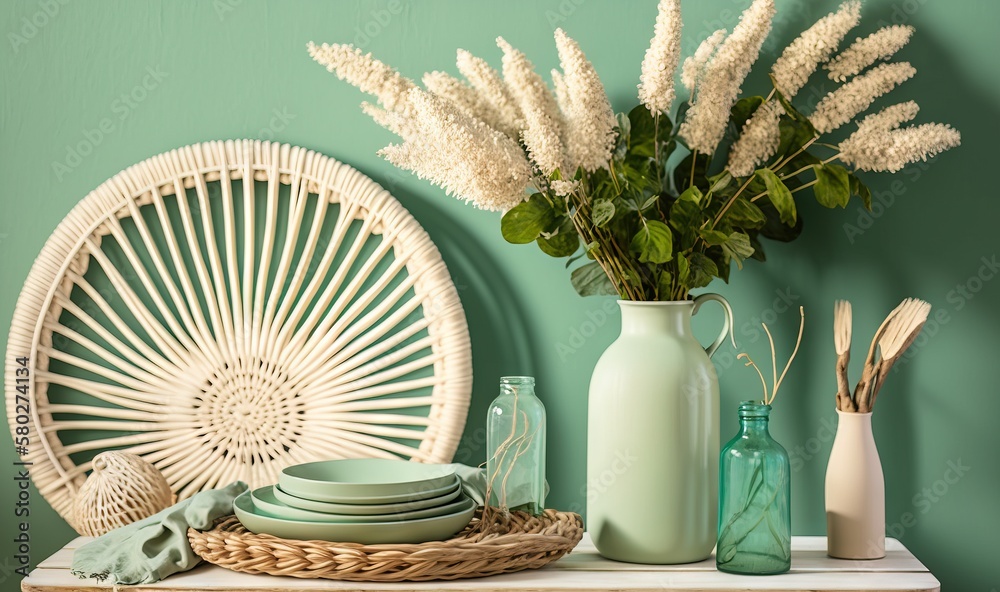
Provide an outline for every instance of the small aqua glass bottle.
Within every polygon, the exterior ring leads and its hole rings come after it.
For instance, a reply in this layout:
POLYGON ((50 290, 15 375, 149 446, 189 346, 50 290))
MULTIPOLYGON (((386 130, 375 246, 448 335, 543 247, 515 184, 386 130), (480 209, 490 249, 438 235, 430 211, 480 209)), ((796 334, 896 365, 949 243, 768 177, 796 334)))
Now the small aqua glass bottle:
POLYGON ((544 406, 534 393, 535 382, 532 377, 521 376, 501 377, 500 395, 490 404, 487 421, 487 483, 489 491, 489 505, 513 511, 519 510, 538 515, 544 512, 546 488, 545 473, 546 439, 546 416, 544 406))
POLYGON ((759 575, 779 574, 788 571, 791 565, 790 468, 788 452, 769 435, 768 424, 771 407, 758 401, 743 401, 739 407, 740 432, 722 449, 720 460, 719 534, 716 555, 717 568, 721 571, 740 574, 759 575))

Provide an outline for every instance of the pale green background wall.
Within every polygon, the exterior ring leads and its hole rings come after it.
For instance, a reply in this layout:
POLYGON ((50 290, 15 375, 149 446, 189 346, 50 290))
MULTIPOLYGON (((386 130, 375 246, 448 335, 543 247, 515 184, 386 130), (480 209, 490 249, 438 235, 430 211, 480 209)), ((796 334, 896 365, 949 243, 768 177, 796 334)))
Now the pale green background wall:
MULTIPOLYGON (((245 137, 272 138, 313 148, 351 164, 392 189, 428 230, 443 250, 471 319, 477 376, 473 414, 459 460, 482 461, 481 416, 501 373, 534 373, 549 413, 551 505, 581 509, 585 488, 586 391, 591 367, 619 328, 614 305, 575 296, 560 263, 531 247, 513 247, 501 241, 497 217, 464 206, 424 183, 400 174, 374 155, 391 138, 359 112, 362 95, 312 63, 303 49, 307 41, 356 41, 412 77, 432 68, 453 71, 454 49, 460 46, 500 63, 492 39, 501 33, 546 71, 557 63, 550 33, 561 24, 592 58, 618 109, 629 109, 655 12, 655 2, 589 0, 476 2, 439 0, 408 3, 395 15, 386 2, 141 1, 29 0, 4 3, 0 10, 2 85, 0 164, 0 323, 6 325, 31 262, 58 221, 91 189, 121 169, 156 153, 197 141, 245 137), (67 151, 89 141, 93 152, 75 161, 67 151)), ((927 298, 939 312, 902 370, 894 374, 880 399, 875 425, 887 479, 887 515, 894 533, 938 574, 948 589, 988 592, 1000 588, 1000 567, 994 557, 1000 523, 997 418, 998 293, 997 269, 983 265, 997 254, 996 143, 1000 126, 1000 70, 997 65, 1000 4, 990 0, 868 0, 862 33, 873 31, 879 21, 914 23, 919 32, 903 54, 921 72, 895 96, 920 99, 922 120, 949 120, 964 133, 964 147, 895 177, 865 176, 878 196, 875 216, 868 218, 855 205, 836 212, 805 204, 805 237, 793 246, 770 245, 767 265, 752 263, 728 285, 712 286, 734 302, 740 345, 762 358, 766 349, 754 319, 771 320, 786 353, 796 326, 795 305, 805 305, 809 317, 803 350, 778 400, 772 430, 795 458, 793 525, 795 533, 823 534, 823 475, 832 437, 833 405, 832 301, 845 297, 855 302, 856 350, 894 303, 909 295, 927 298), (956 481, 948 466, 959 462, 969 468, 956 481), (849 239, 845 224, 865 230, 849 239)), ((712 29, 731 25, 748 0, 686 0, 685 53, 712 29)), ((834 8, 835 0, 778 0, 779 16, 764 64, 808 23, 834 8)), ((725 436, 735 429, 735 404, 758 389, 753 373, 737 366, 729 345, 717 357, 722 384, 725 436)), ((0 565, 9 573, 14 496, 11 441, 0 439, 0 565)), ((38 497, 32 512, 33 563, 51 553, 73 534, 38 497)), ((698 322, 698 331, 707 336, 718 325, 715 318, 698 322)), ((762 67, 745 88, 763 89, 762 67)), ((811 97, 833 88, 818 80, 811 97)), ((15 589, 16 576, 1 587, 15 589)))

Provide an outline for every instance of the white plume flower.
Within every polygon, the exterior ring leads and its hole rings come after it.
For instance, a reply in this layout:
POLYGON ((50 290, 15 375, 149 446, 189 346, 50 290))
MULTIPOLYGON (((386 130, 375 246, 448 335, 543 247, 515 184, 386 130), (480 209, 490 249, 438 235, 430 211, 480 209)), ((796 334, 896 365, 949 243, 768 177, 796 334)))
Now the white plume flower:
POLYGON ((503 122, 499 114, 494 107, 469 85, 444 72, 436 71, 425 73, 422 80, 426 88, 431 94, 450 101, 466 114, 479 119, 498 130, 503 127, 503 122))
POLYGON ((908 101, 887 107, 876 113, 867 116, 858 123, 858 132, 863 135, 881 133, 896 129, 903 123, 913 120, 919 112, 919 107, 915 101, 908 101))
POLYGON ((522 139, 533 161, 546 176, 551 175, 554 170, 566 168, 560 129, 561 118, 555 97, 523 53, 514 48, 502 38, 498 38, 497 43, 503 52, 503 75, 509 89, 517 100, 525 121, 525 127, 522 133, 522 139))
POLYGON ((564 79, 561 72, 556 69, 551 69, 551 75, 555 96, 560 110, 564 115, 569 112, 569 104, 570 100, 564 79))
POLYGON ((818 132, 827 133, 837 129, 850 121, 858 114, 868 109, 874 101, 914 75, 916 71, 908 62, 900 62, 881 65, 852 80, 829 94, 818 103, 810 120, 818 132))
POLYGON ((415 133, 400 145, 390 145, 378 153, 397 167, 413 171, 417 176, 445 189, 448 194, 460 197, 483 209, 498 211, 508 210, 522 201, 532 177, 532 169, 519 145, 509 137, 491 128, 483 122, 465 114, 451 103, 416 88, 409 92, 408 100, 414 111, 415 133))
POLYGON ((886 172, 895 173, 908 164, 918 161, 924 161, 946 150, 959 146, 961 142, 961 134, 946 124, 930 123, 878 133, 864 133, 862 129, 854 133, 839 145, 841 153, 840 159, 861 171, 886 172))
POLYGON ((379 103, 390 110, 405 110, 409 90, 417 86, 412 81, 402 76, 394 69, 351 45, 337 44, 325 44, 318 46, 310 42, 307 47, 311 57, 336 75, 366 93, 376 96, 379 103))
POLYGON ((680 0, 659 0, 658 13, 654 29, 654 35, 644 57, 638 89, 638 97, 651 113, 668 113, 675 96, 674 76, 679 60, 682 23, 680 5, 680 0))
POLYGON ((914 27, 902 25, 893 25, 881 29, 865 38, 859 38, 850 46, 827 63, 825 67, 829 72, 829 78, 836 81, 843 82, 862 71, 879 60, 886 60, 892 56, 908 43, 914 31, 914 27))
POLYGON ((405 116, 399 112, 385 110, 367 102, 363 102, 361 105, 363 112, 368 115, 380 126, 405 139, 414 139, 418 133, 418 127, 415 123, 413 118, 405 116))
POLYGON ((579 182, 574 180, 555 180, 550 183, 550 187, 557 196, 566 196, 570 194, 579 187, 579 182))
POLYGON ((460 72, 488 103, 492 105, 497 114, 498 122, 498 129, 512 138, 517 138, 524 125, 522 114, 514 98, 498 73, 483 60, 460 48, 457 52, 457 66, 460 72))
POLYGON ((568 138, 567 150, 573 171, 580 165, 589 172, 607 166, 612 154, 616 137, 615 130, 616 120, 604 88, 593 66, 586 58, 576 41, 567 36, 561 28, 555 31, 555 39, 562 68, 568 103, 565 115, 568 138))
POLYGON ((737 177, 745 177, 753 174, 757 167, 771 157, 776 152, 780 142, 779 120, 783 112, 781 104, 775 99, 764 103, 757 109, 743 127, 738 139, 730 149, 729 160, 727 167, 731 174, 737 177))
POLYGON ((727 36, 727 29, 719 29, 700 43, 694 54, 685 59, 682 67, 681 76, 682 83, 693 97, 697 84, 699 83, 708 62, 714 54, 717 48, 727 36))
POLYGON ((773 17, 775 13, 774 0, 755 0, 745 12, 733 32, 722 44, 706 66, 695 98, 679 131, 691 149, 704 154, 711 154, 721 141, 730 117, 730 110, 739 95, 740 87, 759 55, 760 49, 770 30, 773 17))
POLYGON ((558 109, 559 124, 562 144, 567 167, 567 174, 575 175, 576 170, 576 166, 572 163, 568 161, 568 148, 570 140, 566 116, 569 111, 570 99, 562 73, 556 69, 550 71, 554 92, 558 109))
POLYGON ((841 5, 839 10, 820 19, 787 46, 772 68, 772 73, 777 90, 790 100, 804 87, 810 77, 822 63, 826 62, 849 31, 859 23, 861 14, 861 5, 859 0, 849 0, 841 5))

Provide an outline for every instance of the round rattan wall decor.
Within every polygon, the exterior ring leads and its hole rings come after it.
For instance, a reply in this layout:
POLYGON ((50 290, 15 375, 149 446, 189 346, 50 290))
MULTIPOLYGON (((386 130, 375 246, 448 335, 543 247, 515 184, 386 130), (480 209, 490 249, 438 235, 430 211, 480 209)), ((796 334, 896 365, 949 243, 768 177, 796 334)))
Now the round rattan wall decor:
POLYGON ((70 524, 72 503, 96 453, 113 448, 137 454, 160 470, 179 499, 241 478, 254 486, 276 482, 280 469, 289 464, 331 458, 382 457, 427 462, 450 462, 464 427, 472 385, 470 344, 465 316, 454 285, 435 245, 413 217, 385 190, 353 168, 312 151, 283 144, 244 140, 197 144, 156 156, 115 175, 84 198, 52 233, 33 266, 17 302, 9 338, 5 376, 8 421, 15 438, 23 438, 32 479, 43 496, 70 524))

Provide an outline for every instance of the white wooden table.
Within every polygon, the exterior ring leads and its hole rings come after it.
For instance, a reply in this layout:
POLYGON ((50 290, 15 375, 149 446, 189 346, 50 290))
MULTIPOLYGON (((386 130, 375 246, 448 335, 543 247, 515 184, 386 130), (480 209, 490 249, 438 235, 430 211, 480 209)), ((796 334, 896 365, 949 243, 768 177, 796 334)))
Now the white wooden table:
MULTIPOLYGON (((398 591, 467 590, 481 592, 538 592, 552 590, 613 590, 617 592, 655 590, 745 591, 750 590, 801 591, 940 591, 939 582, 898 540, 886 540, 887 558, 871 561, 835 560, 827 557, 825 537, 792 537, 793 557, 791 572, 776 576, 738 576, 717 572, 713 558, 700 563, 672 566, 654 566, 619 563, 600 558, 586 534, 584 539, 571 554, 543 569, 491 577, 447 582, 377 584, 313 580, 243 574, 204 564, 186 573, 178 574, 156 584, 118 588, 131 591, 189 592, 200 591, 293 592, 315 590, 389 590, 398 591)), ((73 550, 90 539, 81 536, 41 563, 22 583, 23 592, 93 592, 112 590, 111 584, 75 578, 69 571, 73 550)))

